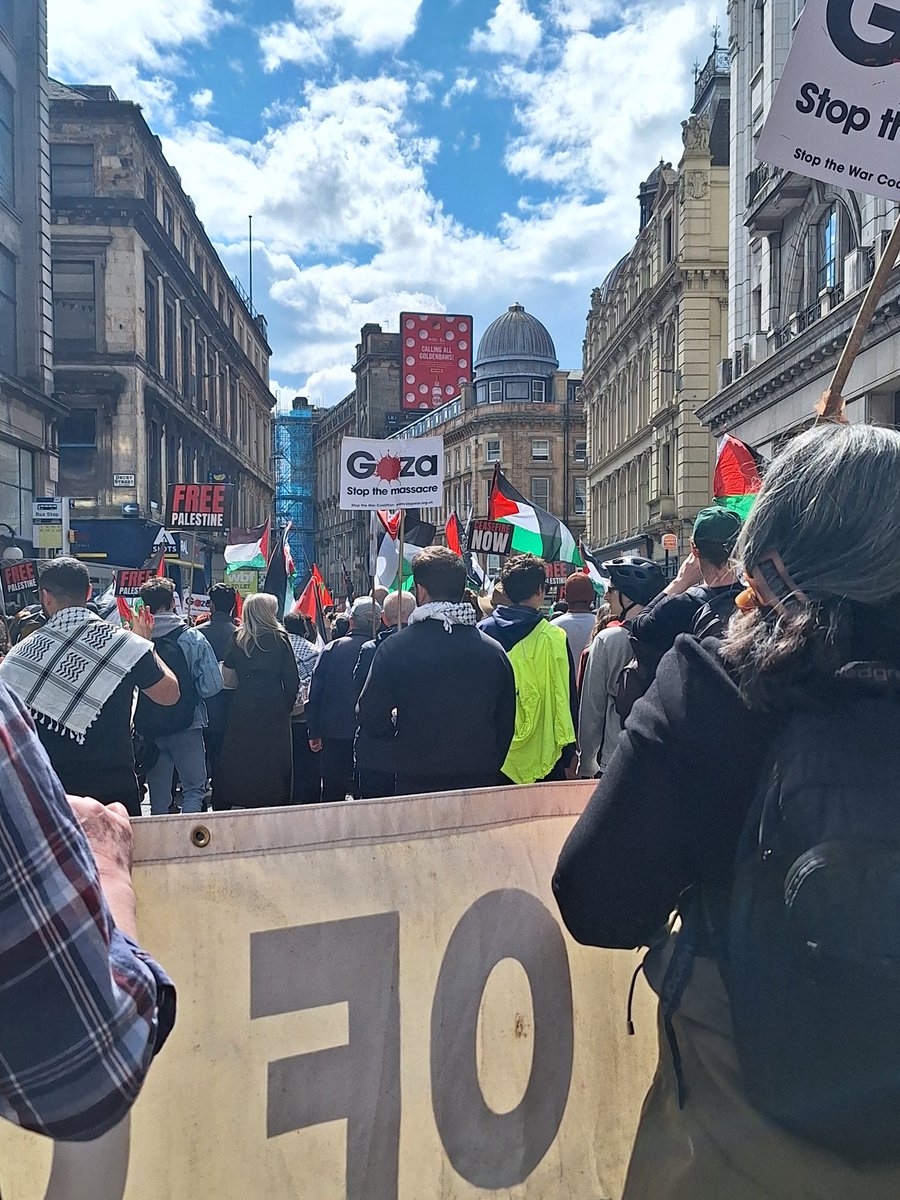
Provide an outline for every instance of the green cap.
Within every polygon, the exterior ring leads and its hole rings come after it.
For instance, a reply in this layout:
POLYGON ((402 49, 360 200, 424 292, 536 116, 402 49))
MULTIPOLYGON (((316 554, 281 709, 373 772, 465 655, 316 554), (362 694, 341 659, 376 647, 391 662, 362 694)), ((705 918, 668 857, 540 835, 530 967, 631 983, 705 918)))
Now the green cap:
POLYGON ((733 550, 742 526, 742 520, 737 512, 717 505, 700 510, 693 525, 692 538, 694 544, 704 542, 719 544, 729 551, 733 550))

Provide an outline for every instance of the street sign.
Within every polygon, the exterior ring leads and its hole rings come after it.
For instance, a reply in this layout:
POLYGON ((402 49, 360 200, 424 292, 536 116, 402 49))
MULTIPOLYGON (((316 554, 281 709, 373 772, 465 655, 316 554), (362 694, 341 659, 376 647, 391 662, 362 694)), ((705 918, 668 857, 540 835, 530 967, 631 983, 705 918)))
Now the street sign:
POLYGON ((33 500, 32 513, 34 522, 46 521, 53 522, 62 522, 63 506, 62 498, 46 497, 33 500))
POLYGON ((661 541, 662 549, 667 553, 673 553, 678 551, 678 538, 676 534, 672 533, 663 534, 661 541))
POLYGON ((118 473, 113 475, 113 488, 134 488, 136 485, 136 475, 133 473, 118 473))

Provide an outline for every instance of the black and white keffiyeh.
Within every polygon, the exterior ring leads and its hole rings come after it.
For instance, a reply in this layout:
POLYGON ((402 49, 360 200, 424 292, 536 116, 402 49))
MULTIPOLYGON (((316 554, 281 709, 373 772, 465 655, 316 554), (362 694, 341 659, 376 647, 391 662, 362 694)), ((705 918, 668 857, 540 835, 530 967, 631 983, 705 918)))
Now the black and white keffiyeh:
POLYGON ((115 628, 85 607, 61 609, 39 630, 12 648, 0 665, 0 679, 24 702, 38 722, 59 733, 66 733, 80 743, 113 692, 152 644, 127 630, 115 628))
POLYGON ((462 625, 475 626, 478 620, 472 605, 468 603, 438 602, 432 602, 416 608, 407 620, 410 625, 427 620, 437 620, 442 621, 446 632, 451 633, 453 625, 462 625))

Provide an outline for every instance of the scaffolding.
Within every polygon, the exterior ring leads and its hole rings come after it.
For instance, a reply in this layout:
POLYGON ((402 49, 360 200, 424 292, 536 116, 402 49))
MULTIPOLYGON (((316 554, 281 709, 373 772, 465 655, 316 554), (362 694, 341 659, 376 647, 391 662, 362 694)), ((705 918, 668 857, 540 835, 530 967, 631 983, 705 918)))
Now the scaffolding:
POLYGON ((274 426, 274 460, 276 517, 278 525, 292 524, 289 541, 299 576, 305 575, 314 556, 314 504, 313 411, 305 397, 296 397, 290 411, 276 415, 274 426))

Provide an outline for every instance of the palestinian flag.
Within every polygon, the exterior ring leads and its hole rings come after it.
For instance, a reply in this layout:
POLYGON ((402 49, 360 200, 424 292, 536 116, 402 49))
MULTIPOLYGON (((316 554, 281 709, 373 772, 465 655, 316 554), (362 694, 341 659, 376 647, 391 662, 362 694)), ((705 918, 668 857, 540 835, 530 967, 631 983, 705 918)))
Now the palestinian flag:
POLYGON ((584 563, 583 572, 589 576, 596 592, 602 596, 609 589, 610 579, 595 556, 589 551, 582 541, 579 541, 579 550, 584 563))
POLYGON ((294 606, 293 611, 307 617, 313 624, 317 633, 317 648, 322 650, 328 641, 328 634, 324 616, 324 607, 333 606, 333 600, 316 564, 312 563, 310 579, 294 606))
POLYGON ((248 569, 266 570, 269 559, 269 546, 271 531, 269 520, 263 525, 258 527, 242 528, 234 528, 229 533, 224 553, 226 572, 248 569))
POLYGON ((287 538, 291 525, 289 524, 283 530, 279 531, 260 590, 277 598, 279 607, 279 620, 293 605, 294 601, 293 590, 295 571, 293 559, 287 538))
POLYGON ((408 589, 412 585, 411 562, 422 549, 432 544, 436 526, 419 520, 415 510, 407 510, 404 525, 403 562, 402 584, 399 569, 399 551, 400 513, 389 513, 378 509, 377 518, 383 529, 383 535, 377 543, 374 574, 375 586, 396 590, 401 587, 408 589))
POLYGON ((532 553, 547 562, 566 562, 582 568, 583 561, 571 532, 562 522, 543 509, 527 501, 510 483, 497 465, 495 469, 489 505, 489 519, 508 523, 514 526, 511 542, 511 550, 517 553, 532 553))
POLYGON ((748 516, 761 486, 760 471, 762 460, 752 448, 729 434, 725 434, 718 441, 717 457, 715 467, 713 493, 715 503, 736 512, 744 519, 748 516))
POLYGON ((463 552, 462 546, 465 536, 458 514, 454 510, 448 519, 445 528, 445 535, 447 547, 458 555, 462 556, 463 552))

